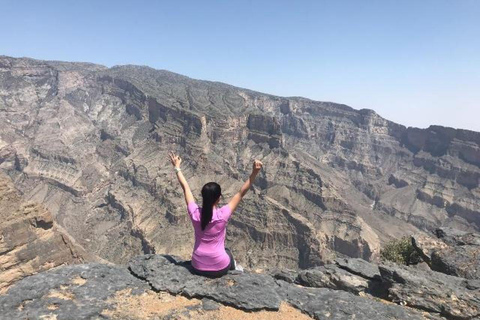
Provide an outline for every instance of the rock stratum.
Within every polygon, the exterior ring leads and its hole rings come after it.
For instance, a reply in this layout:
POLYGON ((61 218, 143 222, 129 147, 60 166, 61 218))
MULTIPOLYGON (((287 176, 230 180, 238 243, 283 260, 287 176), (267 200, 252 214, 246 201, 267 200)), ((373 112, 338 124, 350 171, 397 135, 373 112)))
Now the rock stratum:
POLYGON ((263 160, 264 168, 255 185, 229 223, 226 243, 244 266, 261 269, 278 268, 303 269, 333 262, 335 258, 350 257, 376 260, 383 242, 408 234, 429 233, 439 227, 453 227, 467 232, 480 230, 480 133, 436 126, 425 129, 408 128, 384 119, 371 110, 356 110, 344 105, 298 98, 277 97, 220 83, 196 80, 166 71, 137 66, 117 66, 112 68, 86 63, 57 62, 0 56, 0 169, 10 178, 25 200, 41 205, 52 214, 51 220, 84 251, 114 263, 126 263, 139 254, 174 254, 187 260, 192 249, 193 235, 179 187, 167 159, 167 151, 178 151, 184 160, 183 170, 198 200, 201 186, 208 181, 220 182, 226 200, 236 192, 247 177, 254 157, 263 160))
POLYGON ((9 178, 0 173, 0 294, 5 292, 12 284, 26 276, 65 264, 81 263, 102 260, 84 251, 82 247, 56 224, 51 213, 42 205, 25 201, 14 187, 9 178))

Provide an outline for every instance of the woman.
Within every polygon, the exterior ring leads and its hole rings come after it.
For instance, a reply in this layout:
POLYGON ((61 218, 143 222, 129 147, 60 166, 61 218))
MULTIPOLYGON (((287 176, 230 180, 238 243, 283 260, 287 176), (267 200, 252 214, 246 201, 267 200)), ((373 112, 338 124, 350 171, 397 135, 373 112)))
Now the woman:
POLYGON ((181 171, 180 165, 182 160, 179 156, 171 152, 169 155, 178 179, 183 189, 189 215, 193 225, 195 234, 195 243, 192 258, 192 266, 195 273, 210 277, 219 277, 236 268, 235 261, 230 251, 225 248, 225 244, 226 226, 231 215, 235 210, 242 199, 250 188, 257 175, 261 169, 263 164, 256 159, 253 163, 253 170, 248 180, 246 180, 240 191, 235 194, 227 205, 218 208, 218 204, 221 196, 221 186, 214 182, 210 182, 204 185, 201 192, 203 200, 201 209, 196 203, 187 181, 181 171))

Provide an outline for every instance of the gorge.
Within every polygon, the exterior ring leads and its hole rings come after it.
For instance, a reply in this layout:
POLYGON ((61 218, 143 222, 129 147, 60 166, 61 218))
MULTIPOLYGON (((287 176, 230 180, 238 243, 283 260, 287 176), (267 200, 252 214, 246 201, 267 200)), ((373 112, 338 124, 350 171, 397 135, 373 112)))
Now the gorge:
POLYGON ((227 244, 241 263, 249 269, 262 270, 270 267, 300 269, 323 265, 343 256, 377 261, 381 246, 389 240, 414 233, 430 233, 441 225, 471 232, 480 231, 480 132, 434 126, 425 129, 409 128, 384 119, 370 109, 356 110, 345 105, 296 97, 278 97, 216 82, 196 80, 167 71, 132 65, 108 67, 87 63, 46 61, 0 56, 0 168, 26 201, 44 206, 60 229, 76 242, 79 251, 96 256, 87 258, 124 264, 139 254, 173 254, 187 260, 192 249, 193 236, 181 193, 167 159, 168 150, 177 151, 184 160, 184 172, 198 201, 202 184, 216 180, 223 188, 224 202, 238 190, 249 172, 252 160, 256 158, 264 162, 264 169, 253 188, 230 221, 227 234, 227 244))

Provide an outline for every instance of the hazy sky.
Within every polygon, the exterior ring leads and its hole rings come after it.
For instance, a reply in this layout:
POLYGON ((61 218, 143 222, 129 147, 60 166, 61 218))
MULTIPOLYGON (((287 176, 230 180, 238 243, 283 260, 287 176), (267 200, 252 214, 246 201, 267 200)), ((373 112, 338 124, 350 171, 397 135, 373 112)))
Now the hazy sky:
POLYGON ((0 54, 18 57, 25 56, 40 59, 94 62, 109 66, 131 63, 165 69, 199 79, 214 80, 281 96, 302 96, 317 100, 345 103, 357 109, 370 108, 386 118, 408 126, 428 127, 431 123, 480 131, 480 0, 348 1, 231 1, 185 1, 44 1, 0 0, 0 54))

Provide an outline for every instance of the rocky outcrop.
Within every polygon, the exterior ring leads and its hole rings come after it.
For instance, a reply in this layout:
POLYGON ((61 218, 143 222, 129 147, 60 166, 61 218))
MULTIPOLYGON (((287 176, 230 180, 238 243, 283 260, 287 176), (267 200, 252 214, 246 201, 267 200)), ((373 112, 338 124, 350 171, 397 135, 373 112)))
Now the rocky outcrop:
POLYGON ((437 313, 449 319, 474 319, 480 316, 480 282, 477 280, 467 280, 463 278, 449 276, 438 272, 414 270, 405 267, 393 266, 379 266, 382 281, 388 288, 388 299, 394 302, 429 312, 437 313))
POLYGON ((10 58, 1 56, 0 61, 0 169, 8 174, 26 199, 44 205, 52 214, 56 223, 89 252, 115 263, 125 263, 135 256, 146 253, 177 254, 187 259, 191 253, 193 237, 180 190, 166 157, 170 149, 179 152, 184 160, 184 172, 196 196, 205 182, 216 181, 222 185, 225 201, 236 192, 248 175, 253 158, 260 158, 265 166, 254 187, 231 220, 228 228, 227 245, 236 252, 236 257, 243 265, 258 268, 309 268, 331 262, 337 257, 350 256, 376 261, 381 245, 391 239, 415 233, 428 233, 441 226, 449 226, 472 232, 480 228, 479 180, 480 176, 480 138, 477 132, 433 126, 426 129, 407 128, 384 119, 371 110, 356 110, 344 105, 298 98, 277 97, 220 83, 196 80, 166 71, 136 66, 119 66, 108 68, 98 65, 10 58))
POLYGON ((255 311, 264 309, 269 310, 278 310, 282 300, 276 291, 276 284, 273 278, 267 275, 246 273, 232 274, 216 279, 208 279, 192 274, 189 262, 180 260, 171 256, 147 255, 138 257, 133 260, 129 263, 129 268, 134 275, 147 281, 156 291, 167 291, 173 294, 182 294, 190 298, 208 298, 227 305, 233 305, 238 308, 250 311, 255 311))
POLYGON ((3 311, 2 316, 11 319, 23 318, 68 319, 74 314, 76 319, 176 319, 180 318, 217 319, 221 318, 256 319, 348 319, 475 319, 478 315, 480 286, 472 280, 468 281, 434 272, 417 274, 398 266, 377 266, 358 259, 343 259, 337 262, 337 268, 329 267, 333 274, 362 278, 364 282, 375 282, 384 286, 385 296, 375 296, 370 293, 361 292, 351 293, 342 286, 327 288, 322 286, 308 287, 292 283, 265 274, 232 272, 221 278, 211 279, 192 274, 190 263, 172 256, 160 255, 145 255, 134 258, 127 267, 97 264, 66 266, 28 277, 18 282, 4 295, 0 297, 0 307, 3 311), (417 285, 422 285, 424 289, 419 292, 417 285))
MULTIPOLYGON (((117 293, 127 289, 131 295, 139 295, 150 289, 147 283, 131 275, 126 268, 117 266, 98 264, 87 264, 62 267, 29 277, 19 282, 4 296, 0 296, 0 307, 2 311, 1 319, 92 319, 99 318, 103 311, 113 307, 113 302, 109 302, 108 298, 112 298, 117 293)), ((135 310, 132 310, 132 318, 135 319, 135 310)))
POLYGON ((412 244, 422 257, 424 261, 428 263, 431 269, 437 271, 450 275, 462 277, 469 279, 480 279, 480 235, 477 233, 463 231, 450 228, 440 228, 435 231, 437 238, 429 237, 421 235, 416 235, 412 236, 412 244))
POLYGON ((466 246, 452 247, 442 250, 434 251, 431 256, 431 269, 448 274, 464 277, 468 279, 480 279, 480 246, 472 246, 464 245, 466 246))
POLYGON ((431 257, 433 253, 437 250, 441 250, 445 249, 449 246, 439 239, 434 238, 431 236, 420 234, 411 236, 412 244, 413 246, 420 256, 426 263, 431 264, 431 257))
POLYGON ((467 232, 452 228, 444 227, 442 228, 438 228, 435 232, 436 236, 448 245, 453 246, 460 246, 467 245, 480 246, 480 234, 473 232, 467 232))
POLYGON ((358 294, 367 292, 369 287, 369 280, 351 273, 335 265, 327 265, 325 266, 317 267, 313 269, 308 269, 300 271, 296 279, 296 283, 309 287, 313 287, 322 288, 320 287, 328 288, 350 292, 358 295, 358 294))
MULTIPOLYGON (((340 259, 334 264, 312 269, 302 270, 298 274, 290 276, 291 282, 310 287, 320 288, 324 287, 349 292, 361 296, 369 296, 392 302, 401 305, 435 314, 448 319, 477 319, 480 315, 480 281, 447 275, 440 272, 428 270, 421 270, 413 266, 409 267, 392 264, 375 265, 360 259, 340 259)), ((274 278, 283 279, 282 274, 276 274, 274 278)))
POLYGON ((86 252, 55 223, 52 214, 42 205, 30 202, 26 202, 15 188, 8 177, 0 173, 0 217, 1 221, 0 228, 0 293, 5 292, 7 288, 17 281, 32 274, 44 271, 60 265, 93 261, 97 258, 86 252))

